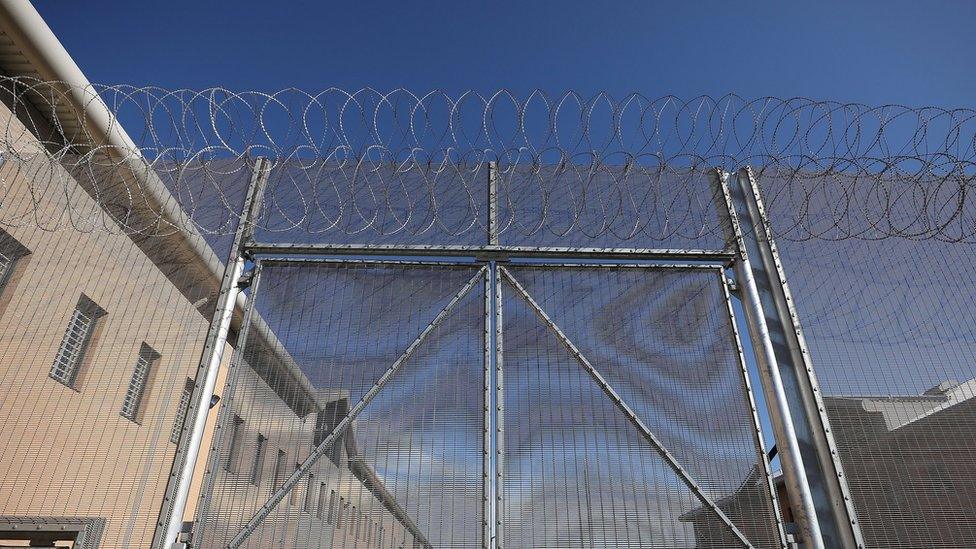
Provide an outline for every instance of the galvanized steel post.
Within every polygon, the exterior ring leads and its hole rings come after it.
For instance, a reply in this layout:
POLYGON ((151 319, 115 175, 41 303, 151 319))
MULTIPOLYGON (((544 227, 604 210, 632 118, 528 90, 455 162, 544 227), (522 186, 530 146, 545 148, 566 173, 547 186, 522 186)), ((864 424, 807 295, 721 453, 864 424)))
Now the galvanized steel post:
POLYGON ((830 433, 829 425, 799 326, 759 194, 750 170, 742 168, 733 178, 733 185, 728 185, 728 174, 716 173, 717 183, 728 214, 728 224, 738 256, 734 266, 767 400, 790 502, 800 528, 801 544, 805 547, 863 547, 861 537, 830 433))
POLYGON ((156 545, 166 549, 170 547, 184 547, 179 538, 196 464, 202 444, 212 398, 214 394, 219 370, 240 291, 239 284, 246 262, 243 252, 243 245, 253 230, 253 220, 258 211, 270 168, 270 162, 264 158, 257 158, 254 163, 253 170, 236 234, 225 268, 219 291, 218 298, 197 372, 193 398, 186 417, 191 420, 181 434, 178 454, 175 459, 167 492, 170 496, 164 501, 159 523, 157 527, 156 545), (163 533, 161 539, 158 532, 161 528, 163 533))

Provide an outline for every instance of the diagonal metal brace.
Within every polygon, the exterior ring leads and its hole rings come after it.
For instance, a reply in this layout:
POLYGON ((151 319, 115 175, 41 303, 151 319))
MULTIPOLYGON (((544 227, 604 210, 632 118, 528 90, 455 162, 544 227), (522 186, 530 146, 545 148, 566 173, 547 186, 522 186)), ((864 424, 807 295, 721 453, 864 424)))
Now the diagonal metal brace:
POLYGON ((742 543, 747 548, 754 547, 749 541, 731 521, 725 513, 708 497, 697 483, 663 444, 588 360, 575 345, 553 321, 535 300, 504 266, 498 266, 499 270, 509 283, 557 337, 631 423, 654 448, 676 474, 682 479, 703 504, 710 508, 742 543))
MULTIPOLYGON (((311 453, 283 484, 251 518, 237 535, 227 546, 231 549, 238 548, 300 481, 302 476, 306 474, 331 447, 352 423, 369 403, 383 388, 396 371, 406 362, 429 335, 450 313, 461 299, 465 297, 487 271, 487 266, 482 266, 453 297, 419 335, 382 375, 362 398, 311 453)), ((431 547, 429 541, 421 539, 419 542, 425 547, 431 547)))

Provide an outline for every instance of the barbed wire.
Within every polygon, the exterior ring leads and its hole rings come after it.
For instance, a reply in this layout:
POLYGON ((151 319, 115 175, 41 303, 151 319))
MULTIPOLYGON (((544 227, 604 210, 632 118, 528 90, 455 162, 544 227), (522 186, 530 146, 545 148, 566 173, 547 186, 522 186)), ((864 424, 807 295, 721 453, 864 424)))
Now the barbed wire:
POLYGON ((798 98, 664 97, 530 93, 521 97, 509 91, 459 93, 328 89, 314 93, 291 88, 271 93, 96 85, 86 90, 27 78, 0 78, 0 97, 14 114, 1 123, 4 170, 0 224, 31 223, 46 229, 115 230, 150 234, 191 229, 216 237, 231 233, 236 225, 251 159, 263 155, 275 160, 264 213, 258 224, 268 238, 377 239, 401 242, 480 241, 487 224, 488 163, 497 163, 502 233, 515 243, 569 241, 583 245, 628 245, 643 241, 699 241, 717 238, 721 233, 714 210, 709 170, 754 166, 781 237, 796 239, 900 238, 972 242, 976 233, 976 209, 971 198, 976 174, 976 110, 929 107, 873 106, 798 98), (152 201, 131 167, 138 158, 172 195, 182 212, 175 218, 152 201), (132 143, 107 143, 85 110, 96 107, 96 95, 109 108, 111 132, 124 128, 132 143), (76 180, 87 190, 88 198, 72 192, 76 180))

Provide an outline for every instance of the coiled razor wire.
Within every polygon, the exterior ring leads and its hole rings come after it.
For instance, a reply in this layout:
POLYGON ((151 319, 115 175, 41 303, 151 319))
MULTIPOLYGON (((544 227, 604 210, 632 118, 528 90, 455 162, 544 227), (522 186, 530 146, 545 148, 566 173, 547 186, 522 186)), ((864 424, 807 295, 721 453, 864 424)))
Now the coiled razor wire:
POLYGON ((63 83, 1 77, 0 96, 15 115, 3 122, 2 224, 152 234, 191 230, 215 237, 232 233, 237 224, 250 158, 272 157, 276 171, 269 186, 267 208, 257 227, 276 234, 295 230, 322 235, 421 235, 434 231, 455 239, 485 230, 488 216, 486 194, 488 163, 497 165, 502 215, 501 230, 525 239, 569 236, 626 243, 640 240, 697 239, 721 233, 710 213, 713 188, 707 182, 709 169, 752 166, 762 181, 769 209, 788 214, 791 222, 778 224, 779 236, 791 239, 880 239, 894 237, 971 243, 976 237, 976 209, 973 204, 976 146, 976 110, 929 107, 874 106, 799 98, 664 97, 531 93, 522 97, 509 91, 459 93, 328 89, 314 93, 291 88, 269 93, 215 88, 197 91, 118 85, 73 89, 63 83), (102 98, 117 125, 132 138, 132 148, 107 145, 92 129, 87 113, 69 107, 79 91, 102 98), (183 211, 177 219, 162 214, 131 174, 131 159, 144 158, 147 171, 162 181, 183 211), (70 178, 83 182, 103 208, 72 202, 70 178), (18 172, 26 176, 30 192, 13 200, 12 182, 18 172), (64 200, 59 216, 37 206, 50 200, 64 200), (41 147, 24 136, 41 136, 41 147))

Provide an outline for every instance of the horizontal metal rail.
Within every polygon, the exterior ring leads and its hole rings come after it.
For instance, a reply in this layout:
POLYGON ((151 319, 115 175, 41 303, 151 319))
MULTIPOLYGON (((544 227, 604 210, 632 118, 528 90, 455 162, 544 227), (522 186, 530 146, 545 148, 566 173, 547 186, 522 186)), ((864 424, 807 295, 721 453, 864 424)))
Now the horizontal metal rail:
POLYGON ((338 265, 369 265, 392 266, 428 266, 449 268, 453 267, 462 268, 476 268, 480 265, 473 261, 442 261, 421 259, 411 260, 384 258, 318 257, 270 256, 262 256, 259 261, 265 264, 315 264, 338 265))
POLYGON ((355 255, 366 256, 375 255, 398 256, 459 257, 469 257, 481 260, 507 260, 511 258, 572 259, 674 260, 686 260, 730 263, 734 258, 734 253, 724 250, 714 249, 632 248, 594 247, 497 246, 489 245, 376 245, 285 243, 263 243, 251 242, 245 245, 246 252, 253 255, 355 255))
POLYGON ((724 265, 713 263, 614 263, 589 261, 591 262, 561 262, 557 263, 551 262, 513 263, 508 266, 520 270, 537 268, 548 269, 639 269, 662 270, 706 270, 723 272, 724 265))

